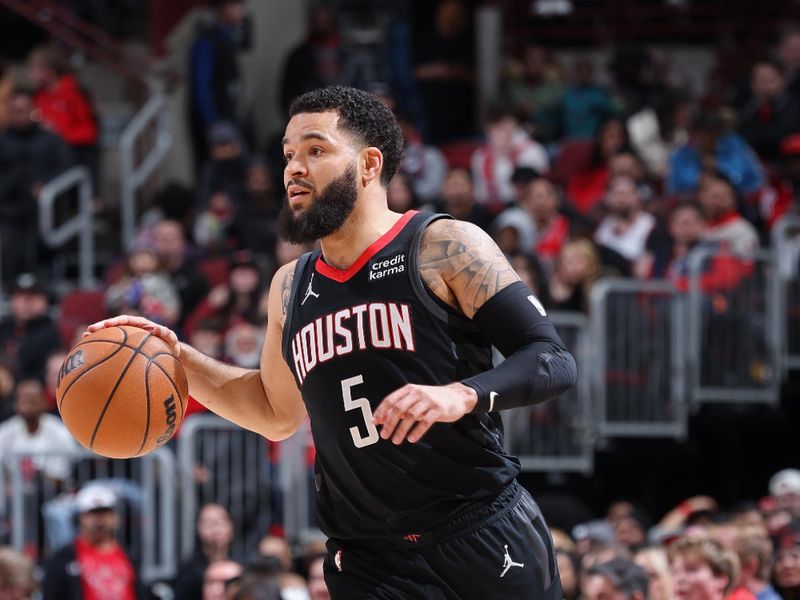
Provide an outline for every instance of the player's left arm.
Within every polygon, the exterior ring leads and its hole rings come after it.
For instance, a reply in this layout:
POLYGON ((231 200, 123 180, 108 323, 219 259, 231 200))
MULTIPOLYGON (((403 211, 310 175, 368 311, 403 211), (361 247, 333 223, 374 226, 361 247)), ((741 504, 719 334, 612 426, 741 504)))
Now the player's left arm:
POLYGON ((419 440, 434 422, 453 422, 470 412, 482 412, 512 408, 542 402, 558 396, 575 384, 577 377, 576 365, 535 296, 522 282, 491 237, 478 227, 469 223, 443 219, 432 223, 423 233, 418 258, 420 274, 431 291, 442 300, 477 324, 489 340, 507 359, 496 367, 458 382, 442 386, 407 385, 387 396, 375 412, 375 423, 382 425, 381 436, 396 443, 419 440))

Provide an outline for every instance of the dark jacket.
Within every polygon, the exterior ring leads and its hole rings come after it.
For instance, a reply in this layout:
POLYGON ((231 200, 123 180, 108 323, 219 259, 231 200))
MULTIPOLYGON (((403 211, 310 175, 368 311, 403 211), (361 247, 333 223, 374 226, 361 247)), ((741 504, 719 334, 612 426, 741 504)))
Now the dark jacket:
MULTIPOLYGON (((82 600, 83 596, 79 565, 78 567, 75 545, 72 543, 65 546, 52 555, 46 562, 44 566, 44 578, 42 582, 42 600, 82 600)), ((145 588, 140 579, 137 567, 134 563, 136 594, 137 600, 146 600, 148 596, 145 588)))
POLYGON ((43 378, 45 366, 48 355, 61 348, 61 341, 57 327, 51 318, 47 316, 41 316, 21 325, 17 324, 11 316, 0 321, 0 350, 6 357, 12 361, 17 377, 28 377, 43 378))

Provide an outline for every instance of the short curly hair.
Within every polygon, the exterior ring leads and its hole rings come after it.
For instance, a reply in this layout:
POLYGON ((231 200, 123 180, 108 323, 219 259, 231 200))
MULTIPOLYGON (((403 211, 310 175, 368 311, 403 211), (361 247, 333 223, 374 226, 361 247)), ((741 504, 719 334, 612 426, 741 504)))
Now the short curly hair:
POLYGON ((394 176, 402 160, 404 146, 403 137, 395 115, 373 94, 356 88, 340 86, 331 86, 306 92, 295 99, 290 106, 289 117, 304 113, 336 112, 339 117, 338 126, 352 135, 364 147, 376 147, 383 153, 383 167, 380 178, 382 186, 386 187, 394 176))

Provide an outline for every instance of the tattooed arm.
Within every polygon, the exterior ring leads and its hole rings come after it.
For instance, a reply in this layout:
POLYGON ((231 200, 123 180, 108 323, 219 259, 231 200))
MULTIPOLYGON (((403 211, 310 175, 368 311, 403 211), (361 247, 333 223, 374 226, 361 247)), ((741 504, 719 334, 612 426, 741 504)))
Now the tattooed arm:
POLYGON ((479 308, 496 293, 520 279, 490 236, 480 228, 467 222, 442 219, 432 223, 423 233, 419 250, 418 262, 421 276, 432 292, 445 302, 471 319, 479 308))
POLYGON ((442 300, 475 322, 487 338, 508 358, 499 366, 452 384, 439 386, 409 384, 387 396, 375 412, 375 422, 381 426, 380 436, 397 443, 418 441, 435 422, 454 422, 470 412, 488 412, 544 401, 558 396, 575 383, 576 373, 575 364, 531 292, 521 282, 500 250, 487 234, 474 225, 458 221, 440 220, 432 223, 422 235, 418 256, 420 274, 430 290, 442 300))

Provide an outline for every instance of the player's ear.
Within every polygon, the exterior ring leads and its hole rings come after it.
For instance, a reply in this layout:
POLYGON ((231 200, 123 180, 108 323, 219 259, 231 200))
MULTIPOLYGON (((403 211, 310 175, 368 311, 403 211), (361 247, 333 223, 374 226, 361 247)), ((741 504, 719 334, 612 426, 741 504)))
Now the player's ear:
POLYGON ((360 154, 361 168, 361 175, 362 181, 365 186, 372 182, 380 179, 383 166, 383 158, 382 153, 377 147, 367 147, 362 150, 360 154))

